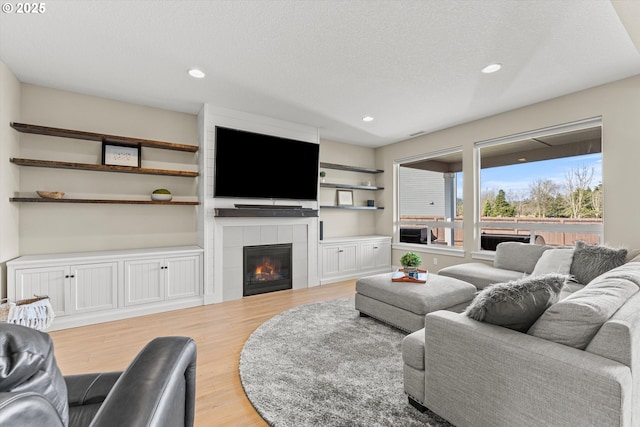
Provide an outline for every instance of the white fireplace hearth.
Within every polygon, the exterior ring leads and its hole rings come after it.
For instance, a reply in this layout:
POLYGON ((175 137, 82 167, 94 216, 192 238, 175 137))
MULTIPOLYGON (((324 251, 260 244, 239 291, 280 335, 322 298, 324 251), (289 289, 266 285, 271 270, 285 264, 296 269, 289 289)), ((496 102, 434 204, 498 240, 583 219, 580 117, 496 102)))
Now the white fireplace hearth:
POLYGON ((319 285, 317 262, 318 257, 317 218, 223 218, 210 216, 210 222, 208 244, 205 245, 204 261, 205 267, 205 304, 234 300, 243 298, 243 247, 248 246, 284 244, 292 244, 292 289, 299 289, 319 285))

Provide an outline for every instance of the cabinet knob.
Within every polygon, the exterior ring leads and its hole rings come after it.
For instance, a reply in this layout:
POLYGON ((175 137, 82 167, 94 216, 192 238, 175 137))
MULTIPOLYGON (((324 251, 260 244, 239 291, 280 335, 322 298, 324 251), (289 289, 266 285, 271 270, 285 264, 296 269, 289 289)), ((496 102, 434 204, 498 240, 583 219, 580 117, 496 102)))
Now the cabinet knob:
POLYGON ((345 252, 341 249, 339 249, 338 252, 340 253, 345 252))

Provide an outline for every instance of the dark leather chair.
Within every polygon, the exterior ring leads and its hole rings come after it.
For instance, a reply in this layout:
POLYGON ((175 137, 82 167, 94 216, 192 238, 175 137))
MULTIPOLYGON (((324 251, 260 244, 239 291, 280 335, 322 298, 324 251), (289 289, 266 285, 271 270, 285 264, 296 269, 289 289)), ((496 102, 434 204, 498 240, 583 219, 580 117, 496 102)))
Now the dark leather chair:
POLYGON ((24 326, 0 323, 0 426, 41 427, 76 426, 125 426, 130 427, 193 426, 195 404, 196 345, 192 339, 187 337, 159 337, 148 343, 124 372, 97 373, 63 376, 57 366, 53 352, 53 344, 48 334, 24 326))

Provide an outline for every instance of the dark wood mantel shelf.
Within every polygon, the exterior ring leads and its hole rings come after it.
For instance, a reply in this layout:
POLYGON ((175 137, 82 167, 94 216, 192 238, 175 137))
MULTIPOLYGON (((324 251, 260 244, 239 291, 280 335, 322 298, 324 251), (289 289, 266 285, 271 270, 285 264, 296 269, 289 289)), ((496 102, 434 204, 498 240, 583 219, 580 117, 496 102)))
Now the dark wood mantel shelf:
POLYGON ((296 208, 289 209, 275 208, 271 209, 267 208, 216 208, 214 211, 214 217, 293 217, 319 217, 318 210, 312 209, 294 209, 296 208))

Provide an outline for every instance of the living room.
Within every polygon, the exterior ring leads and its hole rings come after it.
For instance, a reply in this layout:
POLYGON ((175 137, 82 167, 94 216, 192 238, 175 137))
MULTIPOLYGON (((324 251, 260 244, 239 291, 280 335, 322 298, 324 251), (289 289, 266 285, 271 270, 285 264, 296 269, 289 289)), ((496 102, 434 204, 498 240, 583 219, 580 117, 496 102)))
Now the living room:
MULTIPOLYGON (((323 135, 322 124, 310 125, 285 119, 285 115, 250 112, 233 105, 219 106, 213 99, 200 98, 199 111, 193 113, 157 107, 151 98, 148 104, 129 102, 125 96, 118 98, 73 90, 47 84, 28 73, 29 79, 21 80, 2 50, 0 58, 0 227, 1 297, 7 297, 9 282, 6 263, 18 257, 43 254, 123 252, 154 248, 199 247, 202 290, 197 296, 137 309, 136 315, 152 314, 154 329, 135 323, 139 317, 119 322, 119 330, 100 329, 109 323, 98 324, 73 337, 72 329, 53 332, 63 371, 124 369, 144 343, 155 336, 187 331, 164 320, 166 310, 185 309, 184 316, 213 316, 214 322, 239 324, 238 336, 244 336, 276 313, 313 300, 353 295, 354 280, 322 286, 318 263, 320 220, 324 239, 374 235, 392 237, 390 264, 399 267, 402 254, 416 247, 399 243, 395 214, 394 170, 397 159, 461 147, 465 176, 473 177, 474 143, 601 116, 603 148, 602 176, 607 190, 603 211, 604 240, 608 245, 640 249, 640 228, 634 226, 640 203, 634 196, 633 172, 640 154, 638 112, 640 108, 640 74, 574 91, 561 91, 553 98, 440 127, 436 126, 426 133, 373 147, 323 135), (321 200, 304 205, 319 210, 319 217, 312 220, 295 219, 294 224, 303 224, 308 229, 307 252, 308 273, 305 285, 296 286, 287 303, 265 297, 272 310, 263 309, 234 291, 225 290, 224 261, 220 256, 225 221, 214 216, 215 209, 231 206, 212 197, 212 138, 207 137, 213 126, 232 125, 263 134, 275 129, 279 136, 305 139, 319 144, 319 162, 379 169, 385 172, 353 178, 347 173, 326 171, 336 179, 370 181, 382 191, 354 191, 354 204, 363 206, 374 197, 377 210, 321 209, 320 205, 335 203, 333 190, 319 189, 321 200), (144 167, 198 171, 198 178, 21 167, 9 162, 13 157, 100 164, 100 144, 20 133, 9 125, 12 121, 22 123, 199 146, 199 154, 141 148, 144 167), (64 191, 67 197, 129 200, 147 196, 156 188, 170 188, 175 201, 196 201, 200 204, 167 206, 126 204, 22 203, 9 200, 14 197, 31 196, 37 190, 64 191), (90 352, 72 350, 81 340, 95 343, 105 353, 99 356, 90 352), (135 331, 126 342, 117 339, 128 331, 135 331), (216 309, 216 314, 205 314, 205 308, 216 309)), ((209 368, 216 373, 203 378, 202 382, 233 381, 242 340, 232 342, 223 355, 213 348, 229 337, 206 342, 206 331, 193 330, 199 338, 199 358, 208 362, 198 365, 199 373, 209 368), (216 353, 204 359, 205 351, 216 353)), ((474 223, 465 220, 463 256, 433 249, 423 252, 423 267, 432 270, 472 261, 479 244, 474 223)), ((202 425, 263 425, 247 403, 238 382, 230 392, 245 403, 230 406, 249 418, 218 423, 201 421, 202 425)), ((629 20, 638 18, 631 2, 620 2, 617 10, 637 50, 640 42, 629 20)), ((206 401, 207 395, 198 395, 198 411, 216 414, 214 407, 222 403, 206 401)), ((473 200, 476 190, 473 179, 464 180, 465 200, 473 200)), ((244 219, 240 223, 243 227, 260 227, 262 223, 244 219)), ((93 313, 81 319, 116 320, 119 316, 101 318, 93 313)), ((189 82, 196 93, 198 81, 189 82)))

